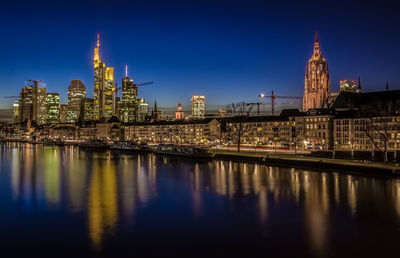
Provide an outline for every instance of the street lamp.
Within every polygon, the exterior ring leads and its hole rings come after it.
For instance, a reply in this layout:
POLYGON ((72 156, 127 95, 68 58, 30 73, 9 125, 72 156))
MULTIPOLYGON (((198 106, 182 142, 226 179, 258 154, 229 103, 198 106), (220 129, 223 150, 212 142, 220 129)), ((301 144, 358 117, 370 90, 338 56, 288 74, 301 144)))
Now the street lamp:
POLYGON ((354 159, 354 152, 353 143, 354 142, 350 141, 347 143, 351 144, 351 159, 354 159))
POLYGON ((335 159, 335 154, 337 142, 338 141, 334 142, 333 151, 333 159, 335 159))

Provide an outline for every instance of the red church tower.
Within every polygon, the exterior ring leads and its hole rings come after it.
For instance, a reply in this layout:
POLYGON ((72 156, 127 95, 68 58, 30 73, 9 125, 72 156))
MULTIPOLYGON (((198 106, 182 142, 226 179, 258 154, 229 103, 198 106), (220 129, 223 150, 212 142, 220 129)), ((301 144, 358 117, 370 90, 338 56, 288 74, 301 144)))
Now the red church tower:
POLYGON ((316 34, 314 45, 314 51, 312 57, 310 58, 306 67, 305 78, 305 88, 303 98, 303 111, 307 111, 314 108, 321 108, 325 105, 329 95, 330 95, 330 85, 328 65, 326 59, 322 56, 318 35, 316 34))

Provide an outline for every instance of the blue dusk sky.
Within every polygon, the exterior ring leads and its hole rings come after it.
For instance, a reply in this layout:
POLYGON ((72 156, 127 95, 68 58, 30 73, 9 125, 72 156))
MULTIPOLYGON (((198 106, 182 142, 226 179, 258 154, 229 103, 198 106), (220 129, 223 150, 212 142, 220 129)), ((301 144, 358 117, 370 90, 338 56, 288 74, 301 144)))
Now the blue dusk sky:
POLYGON ((154 1, 150 0, 130 1, 14 1, 1 2, 0 29, 0 86, 1 108, 9 108, 12 101, 2 96, 17 95, 27 79, 44 80, 47 84, 47 92, 60 92, 62 104, 67 102, 67 88, 71 79, 81 79, 87 88, 87 95, 91 98, 93 90, 93 51, 96 41, 96 34, 100 32, 101 44, 100 50, 102 60, 109 66, 115 67, 115 80, 120 86, 126 63, 129 68, 129 75, 137 82, 154 80, 154 84, 140 87, 139 96, 144 97, 151 103, 156 99, 161 107, 173 107, 180 102, 188 106, 192 94, 206 95, 208 105, 220 105, 239 101, 256 102, 258 93, 274 90, 277 95, 303 95, 305 65, 312 52, 315 31, 319 32, 322 50, 329 63, 332 90, 337 91, 340 79, 356 79, 361 76, 364 91, 384 90, 387 80, 391 89, 400 89, 400 20, 395 1, 377 1, 373 3, 345 1, 320 1, 316 2, 290 1, 189 1, 154 1))

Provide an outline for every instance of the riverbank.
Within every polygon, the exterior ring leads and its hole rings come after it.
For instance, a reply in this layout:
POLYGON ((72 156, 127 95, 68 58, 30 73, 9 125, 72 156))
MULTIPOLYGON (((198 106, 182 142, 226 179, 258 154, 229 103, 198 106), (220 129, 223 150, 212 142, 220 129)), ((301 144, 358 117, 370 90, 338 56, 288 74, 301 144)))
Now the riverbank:
POLYGON ((214 158, 222 160, 230 160, 261 163, 273 166, 292 167, 317 170, 321 171, 340 172, 364 174, 396 177, 400 177, 400 166, 396 164, 385 164, 381 162, 365 163, 359 161, 353 160, 336 159, 320 158, 308 156, 284 155, 267 155, 264 153, 257 153, 243 152, 239 153, 223 151, 218 151, 214 158))
MULTIPOLYGON (((400 165, 391 163, 386 165, 382 162, 370 162, 366 163, 356 160, 336 159, 313 157, 305 155, 283 154, 278 154, 254 152, 247 152, 243 151, 239 153, 235 151, 212 150, 216 153, 213 159, 220 160, 224 160, 250 162, 255 162, 272 166, 289 167, 293 167, 305 169, 310 169, 322 171, 353 173, 369 175, 387 176, 394 177, 400 177, 400 165)), ((125 152, 140 152, 145 153, 154 152, 149 148, 144 149, 138 148, 127 148, 123 146, 116 146, 104 144, 99 145, 98 143, 87 144, 67 143, 65 142, 59 146, 71 145, 83 148, 110 150, 125 152)), ((4 142, 22 142, 34 144, 53 145, 59 145, 43 142, 39 143, 15 140, 13 141, 1 141, 4 142)), ((156 154, 160 156, 165 154, 156 154)))

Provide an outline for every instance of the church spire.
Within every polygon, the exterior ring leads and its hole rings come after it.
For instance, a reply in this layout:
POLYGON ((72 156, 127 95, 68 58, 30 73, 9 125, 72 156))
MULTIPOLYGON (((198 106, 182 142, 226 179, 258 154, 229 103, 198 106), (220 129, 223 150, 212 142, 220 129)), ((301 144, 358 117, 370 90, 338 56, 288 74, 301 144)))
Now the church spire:
POLYGON ((315 36, 314 47, 313 59, 320 59, 322 56, 322 54, 320 50, 320 46, 318 33, 316 32, 315 36))
POLYGON ((305 85, 303 99, 303 111, 306 112, 311 109, 316 108, 322 108, 325 104, 330 94, 330 88, 329 73, 328 64, 325 58, 323 58, 322 53, 320 47, 320 42, 318 33, 315 34, 313 53, 306 66, 305 75, 305 85))

